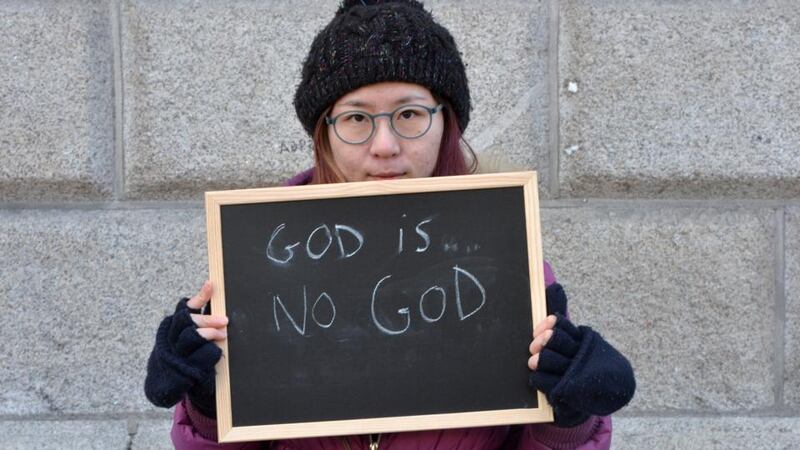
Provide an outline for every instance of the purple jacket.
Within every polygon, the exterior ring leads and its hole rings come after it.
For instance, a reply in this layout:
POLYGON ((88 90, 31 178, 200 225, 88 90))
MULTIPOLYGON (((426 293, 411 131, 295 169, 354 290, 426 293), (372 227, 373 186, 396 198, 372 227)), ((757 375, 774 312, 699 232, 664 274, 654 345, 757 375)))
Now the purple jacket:
MULTIPOLYGON (((583 424, 573 428, 559 428, 550 424, 531 424, 523 426, 503 426, 394 433, 384 433, 381 438, 380 448, 395 450, 411 449, 416 450, 451 449, 468 450, 534 450, 557 449, 606 450, 610 448, 611 436, 611 418, 593 416, 583 424)), ((354 450, 369 450, 369 436, 329 437, 285 440, 266 442, 253 442, 221 444, 217 443, 217 425, 215 420, 205 417, 185 399, 176 406, 171 437, 176 449, 181 450, 241 449, 300 450, 340 450, 348 447, 354 450)), ((286 184, 291 185, 307 184, 311 178, 312 170, 307 170, 290 179, 286 184)), ((544 266, 545 284, 549 286, 556 281, 549 265, 545 261, 544 266)))

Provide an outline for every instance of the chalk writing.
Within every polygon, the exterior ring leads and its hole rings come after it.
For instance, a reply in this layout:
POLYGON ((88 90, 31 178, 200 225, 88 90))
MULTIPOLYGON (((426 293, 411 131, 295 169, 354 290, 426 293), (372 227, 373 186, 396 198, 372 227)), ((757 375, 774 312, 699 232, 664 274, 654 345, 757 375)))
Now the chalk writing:
POLYGON ((430 244, 430 239, 429 234, 422 230, 422 225, 432 222, 432 218, 428 218, 418 223, 415 229, 418 234, 424 241, 424 246, 418 247, 416 248, 416 252, 423 252, 429 248, 430 244))
MULTIPOLYGON (((334 323, 336 316, 336 308, 332 298, 328 293, 322 292, 317 298, 312 307, 312 319, 320 328, 329 328, 334 323), (318 319, 316 311, 321 299, 325 299, 330 306, 331 310, 329 322, 323 323, 318 319)), ((280 321, 278 317, 278 306, 283 311, 283 315, 288 319, 299 335, 306 336, 306 327, 308 312, 307 289, 304 285, 302 289, 303 297, 303 306, 302 325, 298 325, 298 323, 289 311, 279 295, 273 295, 273 314, 276 330, 280 332, 280 321)))
MULTIPOLYGON (((374 285, 369 300, 371 322, 381 333, 392 336, 406 333, 413 325, 416 310, 424 323, 433 324, 445 317, 448 304, 448 296, 444 286, 434 285, 424 289, 416 300, 416 308, 406 305, 389 314, 383 302, 387 297, 381 295, 392 274, 384 274, 374 285), (395 314, 401 319, 402 326, 389 324, 395 314)), ((311 230, 305 238, 304 252, 299 252, 313 261, 321 261, 336 243, 338 260, 355 257, 365 244, 365 235, 352 226, 337 223, 332 226, 322 223, 311 230)), ((459 320, 464 321, 479 312, 487 302, 486 290, 481 282, 472 272, 454 264, 451 268, 453 300, 459 320), (477 299, 463 299, 464 292, 478 293, 477 299), (474 306, 466 307, 465 302, 474 306)), ((285 267, 297 256, 294 249, 303 241, 294 239, 283 240, 286 223, 281 223, 272 232, 266 246, 267 262, 278 267, 285 267)), ((277 294, 272 295, 273 316, 276 331, 281 332, 281 322, 288 322, 300 336, 308 336, 307 319, 309 310, 307 288, 304 284, 302 290, 302 320, 290 312, 281 296, 277 294)), ((333 297, 327 292, 320 292, 311 308, 311 317, 314 324, 323 329, 332 328, 336 319, 336 305, 333 297), (326 312, 323 318, 317 308, 326 312)), ((416 222, 414 232, 420 240, 413 254, 426 252, 431 246, 431 234, 429 229, 435 218, 430 216, 416 222)), ((444 236, 443 243, 445 252, 458 252, 459 245, 453 236, 444 236)), ((404 252, 404 227, 400 225, 398 237, 398 255, 404 252)), ((464 245, 465 252, 470 253, 478 250, 480 246, 474 243, 464 245)), ((406 218, 408 214, 402 214, 402 219, 406 218)))
MULTIPOLYGON (((465 320, 477 312, 485 305, 486 299, 486 293, 484 288, 478 279, 473 275, 462 268, 455 266, 452 269, 454 274, 455 300, 460 320, 465 320), (479 305, 469 312, 465 314, 461 295, 460 280, 461 273, 467 277, 478 289, 481 295, 481 301, 479 305)), ((424 320, 430 323, 440 320, 444 314, 444 310, 446 306, 446 293, 440 286, 433 286, 421 294, 418 301, 420 313, 424 320), (428 316, 424 313, 423 304, 427 294, 434 290, 441 293, 442 312, 435 319, 428 316)), ((410 309, 406 307, 401 308, 396 312, 405 318, 406 322, 405 328, 392 330, 387 326, 379 321, 376 312, 376 306, 378 299, 378 291, 381 285, 392 276, 387 274, 377 282, 372 292, 371 307, 371 316, 374 324, 381 331, 389 335, 394 335, 401 334, 407 331, 411 325, 410 309)))
POLYGON ((271 236, 268 242, 266 253, 267 258, 274 263, 282 265, 288 263, 289 259, 290 261, 294 255, 294 251, 292 250, 295 246, 299 245, 299 242, 285 246, 284 251, 289 254, 283 259, 278 258, 280 257, 275 256, 275 251, 273 247, 273 242, 279 232, 284 229, 287 224, 283 223, 276 227, 271 236))
POLYGON ((446 295, 445 290, 438 286, 432 286, 420 296, 419 306, 420 314, 425 321, 429 323, 434 323, 441 319, 444 314, 446 305, 446 295), (425 313, 423 305, 426 297, 430 292, 439 292, 441 300, 441 310, 439 314, 436 318, 432 318, 425 313))
MULTIPOLYGON (((422 226, 432 222, 433 217, 429 217, 417 223, 414 230, 421 239, 422 244, 415 249, 417 253, 420 253, 426 251, 430 245, 430 235, 422 229, 422 226)), ((399 235, 398 240, 398 249, 397 253, 399 254, 403 253, 404 247, 404 229, 401 225, 398 232, 399 235)), ((402 217, 405 218, 407 215, 403 213, 402 217)))
MULTIPOLYGON (((332 244, 335 237, 339 251, 339 258, 343 259, 352 257, 361 249, 364 243, 364 237, 362 233, 350 226, 342 224, 334 224, 334 230, 332 233, 327 224, 320 224, 307 236, 305 248, 307 256, 313 260, 320 260, 328 251, 332 244), (346 249, 342 236, 343 232, 351 237, 358 244, 352 249, 346 249), (315 249, 312 249, 312 242, 320 232, 324 232, 323 238, 324 246, 319 250, 320 246, 314 245, 315 249)), ((283 246, 282 251, 286 255, 282 258, 276 254, 280 251, 275 248, 278 234, 286 227, 286 223, 282 223, 275 228, 268 241, 266 249, 267 260, 274 264, 285 267, 294 256, 294 247, 300 245, 299 241, 283 246)))

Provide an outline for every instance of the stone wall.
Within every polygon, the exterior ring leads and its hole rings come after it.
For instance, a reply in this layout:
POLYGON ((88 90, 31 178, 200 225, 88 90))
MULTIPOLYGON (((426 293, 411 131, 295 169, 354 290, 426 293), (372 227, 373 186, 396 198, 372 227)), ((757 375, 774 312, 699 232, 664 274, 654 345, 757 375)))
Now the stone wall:
MULTIPOLYGON (((570 296, 573 319, 597 328, 632 360, 639 384, 635 400, 615 418, 615 448, 792 448, 800 446, 800 55, 800 2, 793 0, 527 0, 435 0, 425 4, 456 37, 468 66, 475 111, 466 138, 488 160, 501 153, 513 166, 539 170, 545 255, 570 296)), ((169 448, 170 412, 149 405, 141 388, 156 326, 181 295, 194 293, 207 275, 202 191, 273 185, 311 164, 310 145, 290 106, 301 62, 314 35, 333 15, 337 1, 173 0, 0 0, 0 225, 0 309, 5 319, 0 330, 0 448, 169 448)))

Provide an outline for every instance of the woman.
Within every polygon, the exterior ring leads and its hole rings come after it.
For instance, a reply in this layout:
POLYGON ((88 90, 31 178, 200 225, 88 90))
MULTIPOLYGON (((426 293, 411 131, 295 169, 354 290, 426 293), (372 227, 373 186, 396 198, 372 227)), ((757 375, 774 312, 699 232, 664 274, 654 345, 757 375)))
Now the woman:
MULTIPOLYGON (((325 183, 467 174, 474 171, 476 158, 460 138, 469 123, 470 97, 463 63, 450 33, 435 22, 417 1, 347 0, 340 7, 331 23, 318 34, 306 59, 294 103, 300 121, 314 140, 315 167, 292 178, 287 184, 325 183)), ((214 366, 221 354, 214 342, 225 339, 226 317, 200 314, 214 290, 208 281, 192 299, 182 299, 173 315, 163 320, 149 361, 145 392, 154 405, 169 407, 177 403, 172 438, 177 448, 372 449, 451 449, 460 448, 481 449, 610 448, 611 424, 609 415, 629 402, 636 384, 628 361, 588 327, 574 327, 566 317, 566 297, 545 263, 548 317, 536 326, 530 348, 531 385, 545 393, 554 409, 556 423, 428 431, 365 436, 335 437, 217 445, 214 400, 214 366)))

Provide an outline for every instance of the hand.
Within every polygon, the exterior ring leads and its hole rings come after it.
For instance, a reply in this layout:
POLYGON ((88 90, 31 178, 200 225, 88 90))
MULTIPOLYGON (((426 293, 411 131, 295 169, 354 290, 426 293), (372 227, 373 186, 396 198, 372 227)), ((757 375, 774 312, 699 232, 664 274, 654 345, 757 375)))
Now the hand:
MULTIPOLYGON (((221 341, 227 338, 227 333, 225 328, 228 323, 228 318, 224 316, 202 315, 204 314, 191 313, 190 318, 197 328, 196 330, 198 334, 208 341, 221 341)), ((187 307, 191 310, 201 310, 210 300, 213 294, 213 287, 211 282, 207 280, 196 295, 186 302, 187 307)))
POLYGON ((214 367, 222 353, 220 349, 214 342, 227 338, 225 327, 228 321, 226 317, 201 315, 201 308, 207 304, 213 294, 213 288, 210 282, 206 282, 197 294, 190 299, 182 299, 176 307, 174 314, 165 318, 159 327, 154 348, 149 358, 147 376, 145 382, 145 392, 149 400, 157 406, 171 407, 187 394, 194 405, 204 414, 211 417, 215 416, 214 387, 214 367))
POLYGON ((532 356, 529 358, 528 363, 529 368, 533 371, 537 369, 541 353, 554 333, 553 329, 556 323, 556 315, 549 315, 534 328, 533 339, 529 347, 529 350, 532 356))
POLYGON ((528 359, 528 365, 531 370, 530 379, 531 386, 543 392, 552 406, 555 414, 555 425, 563 427, 573 427, 585 422, 592 415, 608 415, 621 408, 631 400, 635 390, 635 378, 629 361, 601 337, 600 334, 585 326, 576 327, 553 306, 560 306, 566 311, 566 298, 560 285, 554 283, 546 291, 549 311, 556 309, 555 314, 548 316, 535 327, 529 350, 532 356, 528 359))

